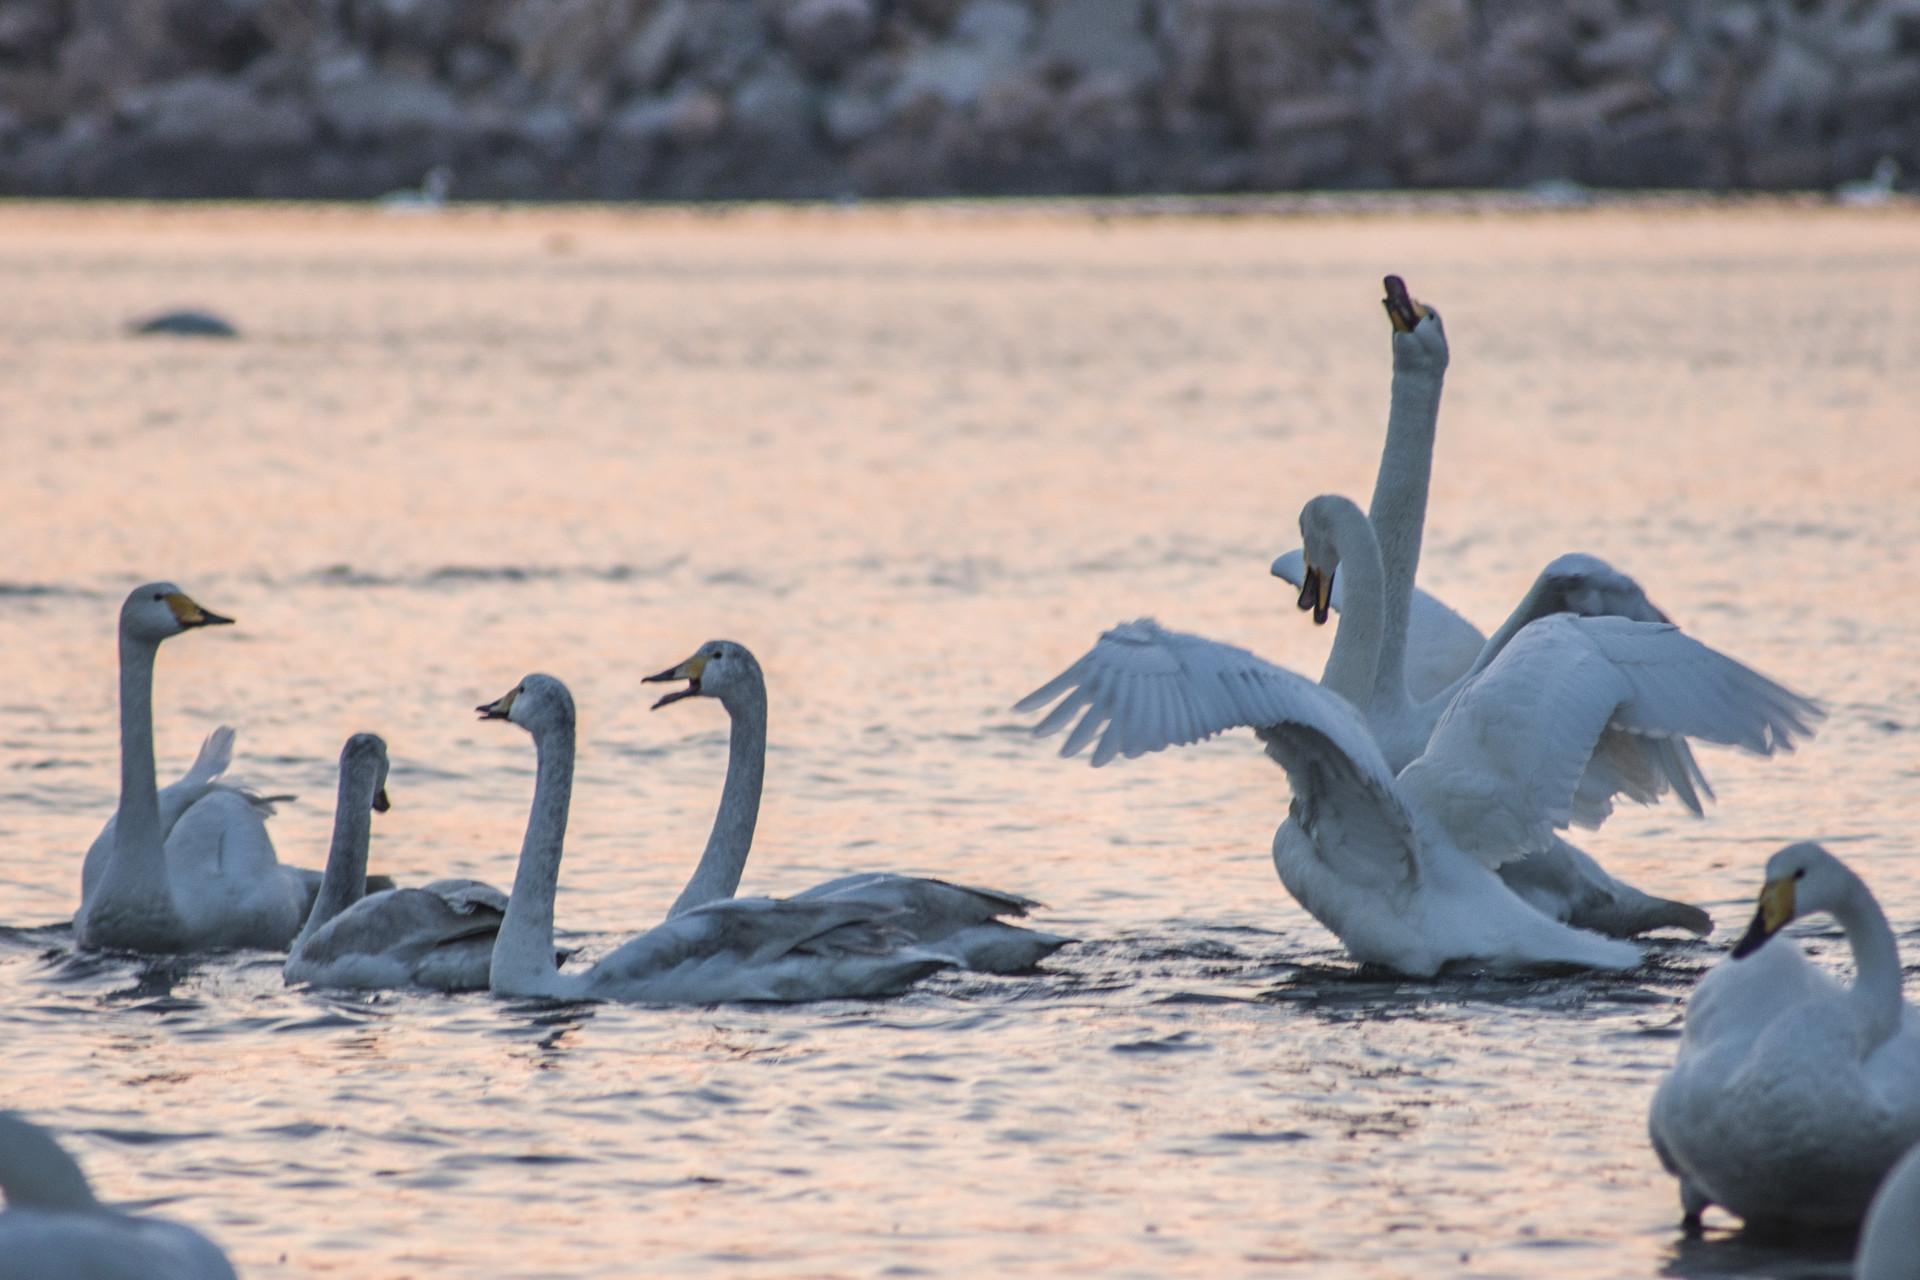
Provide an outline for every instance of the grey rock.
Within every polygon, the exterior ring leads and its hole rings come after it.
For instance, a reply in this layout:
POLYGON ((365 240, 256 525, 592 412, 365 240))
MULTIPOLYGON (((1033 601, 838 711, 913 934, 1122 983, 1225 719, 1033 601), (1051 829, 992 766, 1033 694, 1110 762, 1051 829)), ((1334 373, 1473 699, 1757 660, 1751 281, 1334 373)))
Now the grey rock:
POLYGON ((242 81, 204 74, 186 77, 153 89, 138 91, 123 98, 116 113, 123 124, 154 144, 182 148, 214 148, 235 151, 291 150, 311 145, 316 125, 312 114, 301 105, 286 99, 263 101, 242 81))
POLYGON ((1638 81, 1622 81, 1571 92, 1557 94, 1534 103, 1532 113, 1535 127, 1546 131, 1591 133, 1607 122, 1632 111, 1646 107, 1660 100, 1658 93, 1650 84, 1638 81))
POLYGON ((317 89, 317 106, 322 121, 345 140, 360 142, 454 130, 461 122, 461 109, 453 94, 440 84, 379 71, 333 76, 317 89))
POLYGON ((660 143, 687 148, 705 145, 719 137, 726 125, 726 105, 717 95, 708 90, 690 86, 668 96, 638 99, 612 114, 602 127, 608 136, 629 144, 660 143))
POLYGON ((763 64, 732 95, 729 114, 733 130, 740 136, 770 142, 796 142, 812 136, 818 111, 816 94, 811 85, 784 59, 775 58, 763 64))
POLYGON ((828 140, 839 146, 852 146, 876 135, 886 124, 888 113, 883 99, 873 92, 856 89, 837 89, 826 93, 821 109, 823 130, 828 140))
POLYGON ((1675 32, 1665 17, 1652 16, 1621 24, 1601 38, 1582 45, 1576 54, 1575 65, 1581 74, 1591 80, 1603 80, 1632 75, 1649 75, 1659 66, 1675 38, 1675 32))
POLYGON ((1032 37, 1034 21, 1030 8, 1013 0, 972 0, 957 14, 950 32, 955 40, 978 49, 1010 55, 1022 49, 1032 37))
POLYGON ((1037 40, 1038 52, 1052 62, 1070 67, 1083 76, 1097 76, 1133 84, 1145 83, 1157 77, 1162 68, 1161 55, 1146 30, 1144 9, 1139 0, 1056 0, 1047 12, 1037 40))
POLYGON ((798 64, 815 75, 830 75, 852 62, 872 44, 877 24, 877 16, 871 0, 794 0, 781 15, 781 27, 788 49, 798 64))
POLYGON ((641 26, 622 51, 617 61, 618 75, 628 87, 642 91, 652 91, 666 85, 681 53, 689 23, 690 7, 688 0, 664 0, 641 26))
POLYGON ((922 49, 907 60, 889 97, 889 105, 897 113, 924 99, 932 99, 955 108, 971 107, 989 83, 1015 66, 1018 60, 1017 53, 959 43, 945 43, 922 49))
POLYGON ((505 60, 490 47, 474 42, 466 42, 455 47, 447 59, 448 77, 455 89, 472 92, 494 81, 505 68, 505 60))
MULTIPOLYGON (((1811 142, 1821 136, 1822 127, 1837 108, 1838 73, 1832 66, 1801 46, 1783 42, 1750 84, 1738 108, 1737 123, 1750 145, 1774 146, 1782 141, 1811 142)), ((1766 186, 1794 184, 1771 181, 1766 186)), ((1787 165, 1781 172, 1800 171, 1787 165)))
POLYGON ((752 5, 733 0, 690 0, 680 50, 689 74, 706 85, 724 89, 739 83, 768 47, 768 34, 758 11, 752 5))
POLYGON ((575 149, 581 137, 581 123, 573 112, 557 102, 546 102, 510 118, 509 129, 514 140, 551 158, 564 157, 575 149))
POLYGON ((56 42, 67 26, 66 6, 58 0, 11 0, 0 7, 0 54, 24 58, 49 48, 56 42))

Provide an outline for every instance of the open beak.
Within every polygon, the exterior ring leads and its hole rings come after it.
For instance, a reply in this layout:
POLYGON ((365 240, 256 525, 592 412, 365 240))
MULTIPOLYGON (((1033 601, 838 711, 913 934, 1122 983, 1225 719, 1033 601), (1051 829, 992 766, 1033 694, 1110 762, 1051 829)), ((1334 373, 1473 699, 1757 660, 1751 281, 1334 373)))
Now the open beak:
POLYGON ((386 789, 384 785, 377 789, 372 801, 372 810, 377 813, 387 813, 391 807, 386 789))
POLYGON ((1298 600, 1298 608, 1303 611, 1311 610, 1316 625, 1325 625, 1329 616, 1331 591, 1334 571, 1323 572, 1309 565, 1305 570, 1298 600))
POLYGON ((1400 333, 1412 332, 1421 320, 1431 313, 1429 308, 1412 299, 1403 280, 1395 274, 1384 277, 1385 296, 1383 303, 1394 331, 1400 333))
POLYGON ((705 655, 696 655, 674 667, 643 678, 643 682, 650 683, 683 680, 690 682, 686 688, 669 692, 657 700, 650 709, 656 710, 677 701, 699 695, 701 691, 701 676, 707 661, 705 655))
POLYGON ((235 621, 231 618, 207 611, 183 592, 171 592, 164 598, 183 629, 218 625, 230 625, 235 621))
POLYGON ((476 709, 481 720, 509 720, 512 706, 519 691, 517 687, 493 703, 479 705, 476 709))
POLYGON ((1732 956, 1737 959, 1750 955, 1795 917, 1795 883, 1792 878, 1770 881, 1762 890, 1755 916, 1747 932, 1733 949, 1732 956))

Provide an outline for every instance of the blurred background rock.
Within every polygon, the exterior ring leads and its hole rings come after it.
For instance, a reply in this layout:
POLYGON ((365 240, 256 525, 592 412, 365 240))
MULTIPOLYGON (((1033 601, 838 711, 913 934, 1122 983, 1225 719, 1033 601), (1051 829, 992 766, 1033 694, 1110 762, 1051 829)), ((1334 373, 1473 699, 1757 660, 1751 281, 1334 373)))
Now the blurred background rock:
POLYGON ((563 199, 1201 192, 1539 184, 1726 189, 1808 188, 1920 170, 1920 0, 683 0, 0 0, 0 193, 161 197, 368 197, 425 188, 421 197, 563 199))

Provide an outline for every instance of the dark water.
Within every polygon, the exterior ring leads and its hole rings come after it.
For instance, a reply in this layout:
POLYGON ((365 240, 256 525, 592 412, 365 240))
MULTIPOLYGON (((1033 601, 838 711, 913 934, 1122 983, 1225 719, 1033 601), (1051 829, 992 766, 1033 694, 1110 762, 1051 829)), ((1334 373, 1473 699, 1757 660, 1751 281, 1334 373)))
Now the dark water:
POLYGON ((64 929, 0 930, 0 1099, 59 1129, 108 1199, 156 1206, 218 1236, 249 1276, 991 1275, 1840 1276, 1847 1248, 1681 1236, 1676 1195, 1645 1142, 1645 1105, 1677 1046, 1680 1000, 1748 914, 1765 854, 1790 838, 1821 837, 1864 873, 1916 956, 1920 885, 1908 839, 1920 762, 1913 603, 1920 225, 1902 214, 1799 209, 1111 222, 1064 211, 622 216, 592 211, 400 218, 334 211, 17 208, 0 215, 0 375, 7 381, 0 747, 0 921, 30 927, 71 915, 81 852, 115 803, 113 613, 130 583, 165 575, 241 625, 165 647, 155 697, 162 773, 176 772, 215 723, 238 725, 241 776, 304 797, 273 821, 284 861, 322 860, 339 743, 361 728, 386 735, 396 762, 374 860, 400 876, 510 876, 532 777, 525 736, 473 723, 470 708, 538 669, 567 679, 581 708, 581 765, 558 920, 596 949, 658 919, 700 850, 724 765, 723 713, 705 702, 652 713, 640 679, 721 635, 755 648, 772 687, 770 782, 747 890, 782 892, 865 867, 939 874, 1041 897, 1043 926, 1083 938, 1029 978, 938 977, 901 1001, 784 1008, 653 1009, 288 991, 264 954, 153 963, 74 955, 64 929), (1787 760, 1705 757, 1723 804, 1704 821, 1634 809, 1582 843, 1621 875, 1716 911, 1717 942, 1661 941, 1629 976, 1406 982, 1359 971, 1277 885, 1267 853, 1285 782, 1248 739, 1092 772, 1028 740, 1007 706, 1117 620, 1147 612, 1316 672, 1326 643, 1264 571, 1313 493, 1367 494, 1384 418, 1387 347, 1375 286, 1392 269, 1445 311, 1453 350, 1422 582, 1486 625, 1554 553, 1587 549, 1622 565, 1694 632, 1831 705, 1822 735, 1787 760), (241 327, 237 343, 126 337, 123 320, 173 305, 211 306, 241 327))

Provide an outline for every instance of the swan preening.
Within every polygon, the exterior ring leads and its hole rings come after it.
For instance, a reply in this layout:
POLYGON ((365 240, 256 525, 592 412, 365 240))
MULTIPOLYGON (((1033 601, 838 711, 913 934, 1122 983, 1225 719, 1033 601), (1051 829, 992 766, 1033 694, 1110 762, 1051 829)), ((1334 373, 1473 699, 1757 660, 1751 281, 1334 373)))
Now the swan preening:
POLYGON ((96 1199, 82 1169, 45 1130, 10 1112, 0 1111, 0 1189, 7 1206, 0 1214, 0 1280, 233 1280, 236 1273, 219 1247, 189 1227, 162 1219, 135 1216, 107 1208, 96 1199))
POLYGON ((1904 1001, 1898 942, 1872 893, 1855 873, 1817 844, 1799 842, 1770 857, 1753 924, 1730 955, 1705 976, 1687 1003, 1683 1040, 1673 1069, 1659 1086, 1650 1110, 1650 1136, 1663 1165, 1678 1178, 1684 1214, 1693 1222, 1709 1204, 1721 1205, 1752 1223, 1843 1229, 1859 1224, 1883 1177, 1920 1139, 1920 1012, 1904 1001), (1830 914, 1845 931, 1856 973, 1851 986, 1840 986, 1778 932, 1793 919, 1830 914))
MULTIPOLYGON (((575 712, 567 686, 549 675, 532 674, 501 698, 477 708, 483 719, 511 721, 533 736, 537 758, 533 806, 509 903, 492 955, 490 988, 502 995, 660 1003, 810 1000, 895 994, 932 971, 957 963, 949 944, 1003 915, 1024 912, 1025 901, 922 880, 917 900, 887 885, 870 894, 857 891, 865 877, 850 877, 790 899, 732 898, 751 836, 752 820, 736 821, 746 788, 732 773, 716 830, 687 890, 666 920, 623 944, 584 972, 560 973, 554 958, 554 903, 571 792, 575 745, 575 712), (946 928, 923 938, 912 932, 931 918, 946 928)), ((764 753, 764 695, 757 665, 741 646, 719 642, 655 679, 685 678, 690 686, 655 705, 696 694, 725 698, 736 725, 758 705, 762 735, 753 756, 764 753)), ((1000 924, 1031 939, 1029 965, 1065 941, 1000 924)), ((757 800, 759 766, 754 765, 752 790, 757 800)))
POLYGON ((163 793, 156 787, 152 703, 154 662, 161 642, 186 631, 231 623, 232 619, 207 611, 169 582, 139 586, 125 600, 118 619, 121 785, 118 809, 82 864, 82 901, 73 921, 78 942, 84 948, 170 953, 244 947, 285 948, 302 926, 317 890, 317 876, 280 865, 264 822, 269 803, 251 792, 217 782, 231 755, 232 731, 223 727, 209 738, 192 768, 163 793))
POLYGON ((420 888, 391 888, 369 893, 366 879, 372 813, 389 809, 386 787, 388 760, 385 742, 376 735, 364 733, 351 736, 341 751, 339 792, 331 847, 316 902, 284 965, 285 979, 317 986, 372 989, 415 986, 448 992, 486 989, 492 947, 506 908, 506 896, 483 882, 444 878, 420 888))

